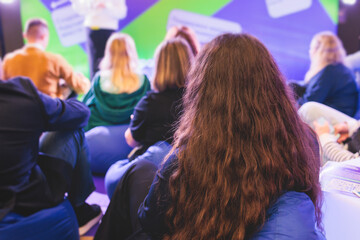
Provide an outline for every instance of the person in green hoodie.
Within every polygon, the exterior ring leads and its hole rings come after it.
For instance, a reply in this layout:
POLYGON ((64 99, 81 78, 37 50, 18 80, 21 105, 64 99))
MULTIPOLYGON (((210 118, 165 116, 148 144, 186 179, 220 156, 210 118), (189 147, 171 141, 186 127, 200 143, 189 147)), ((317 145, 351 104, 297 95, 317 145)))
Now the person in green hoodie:
POLYGON ((84 128, 87 132, 86 136, 89 142, 90 151, 92 158, 90 163, 93 171, 102 173, 106 168, 108 159, 110 163, 115 159, 120 159, 128 154, 131 149, 127 147, 123 135, 128 125, 130 121, 130 117, 137 103, 150 89, 150 83, 146 75, 137 73, 138 57, 134 41, 129 35, 122 33, 113 33, 107 42, 104 57, 100 64, 100 71, 96 73, 93 79, 91 88, 88 93, 84 96, 83 101, 90 109, 91 113, 88 125, 84 128), (112 146, 103 146, 104 141, 112 146), (125 145, 124 149, 120 146, 125 145), (102 160, 99 160, 100 156, 102 160))
POLYGON ((124 124, 130 122, 130 117, 137 103, 146 93, 150 89, 150 85, 149 81, 145 75, 139 74, 136 72, 138 58, 134 41, 129 35, 122 33, 114 33, 109 39, 107 43, 104 57, 100 64, 100 71, 95 74, 92 86, 88 93, 84 96, 83 102, 91 109, 91 116, 88 125, 84 128, 87 131, 97 126, 104 126, 124 124))

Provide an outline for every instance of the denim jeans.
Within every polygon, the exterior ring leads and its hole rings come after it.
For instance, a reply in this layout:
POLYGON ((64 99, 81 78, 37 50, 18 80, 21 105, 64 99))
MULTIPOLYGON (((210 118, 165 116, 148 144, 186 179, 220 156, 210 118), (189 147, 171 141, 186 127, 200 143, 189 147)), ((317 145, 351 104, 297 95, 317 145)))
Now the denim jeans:
POLYGON ((64 131, 48 132, 42 135, 40 139, 40 147, 39 151, 46 154, 63 160, 71 164, 73 168, 71 185, 68 191, 68 197, 73 206, 77 206, 85 202, 86 198, 94 191, 95 187, 93 181, 88 159, 89 159, 89 150, 85 139, 83 130, 81 129, 74 131, 64 131))
POLYGON ((120 160, 115 163, 110 167, 105 176, 105 187, 110 200, 112 196, 117 185, 119 181, 127 170, 136 163, 140 161, 148 161, 154 164, 159 167, 163 160, 166 155, 168 154, 172 147, 168 142, 160 141, 149 147, 145 153, 139 156, 134 160, 130 162, 128 159, 120 160))

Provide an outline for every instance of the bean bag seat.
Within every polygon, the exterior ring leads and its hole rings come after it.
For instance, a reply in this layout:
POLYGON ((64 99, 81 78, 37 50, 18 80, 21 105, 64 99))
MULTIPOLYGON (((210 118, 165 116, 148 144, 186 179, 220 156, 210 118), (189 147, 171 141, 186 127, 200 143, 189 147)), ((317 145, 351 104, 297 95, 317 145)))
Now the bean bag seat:
POLYGON ((85 135, 89 147, 90 155, 90 165, 92 172, 100 174, 105 174, 109 167, 117 161, 122 159, 126 159, 132 148, 128 146, 125 139, 124 134, 128 127, 128 123, 123 125, 109 126, 102 126, 96 127, 86 132, 85 135))

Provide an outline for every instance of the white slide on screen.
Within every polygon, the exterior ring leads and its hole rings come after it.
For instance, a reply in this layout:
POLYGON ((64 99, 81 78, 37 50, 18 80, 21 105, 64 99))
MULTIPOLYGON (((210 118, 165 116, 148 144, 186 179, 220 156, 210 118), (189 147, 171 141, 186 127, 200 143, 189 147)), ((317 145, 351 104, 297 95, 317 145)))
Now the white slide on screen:
POLYGON ((265 0, 267 8, 269 15, 273 18, 277 18, 296 13, 307 9, 311 7, 312 3, 312 0, 265 0))
POLYGON ((175 9, 170 12, 168 19, 167 28, 168 29, 174 26, 183 25, 192 28, 195 32, 198 39, 201 45, 202 45, 210 41, 215 37, 221 34, 226 33, 241 33, 242 29, 239 23, 226 20, 218 18, 212 17, 177 9, 175 9))
POLYGON ((84 17, 77 14, 73 9, 71 5, 66 6, 57 8, 53 10, 51 14, 55 28, 61 43, 65 47, 67 47, 81 43, 86 41, 86 31, 83 25, 84 17))

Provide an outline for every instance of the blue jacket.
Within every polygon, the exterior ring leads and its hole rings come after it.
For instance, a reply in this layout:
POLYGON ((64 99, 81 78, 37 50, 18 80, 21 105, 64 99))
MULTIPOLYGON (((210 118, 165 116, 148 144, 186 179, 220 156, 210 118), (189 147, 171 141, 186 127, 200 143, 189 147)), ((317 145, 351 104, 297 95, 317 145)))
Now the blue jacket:
POLYGON ((320 240, 325 239, 324 235, 316 229, 315 224, 314 205, 308 196, 304 193, 289 191, 282 195, 271 208, 267 210, 268 217, 263 227, 251 240, 264 240, 268 239, 275 240, 320 240))
MULTIPOLYGON (((52 98, 38 91, 30 79, 22 77, 18 77, 5 81, 0 80, 0 175, 0 213, 5 201, 9 199, 15 199, 11 196, 16 195, 15 209, 39 209, 53 206, 51 200, 47 194, 47 185, 44 175, 40 170, 38 163, 40 158, 39 153, 39 138, 42 133, 46 131, 67 130, 73 130, 84 127, 87 123, 90 113, 89 109, 83 104, 74 99, 63 101, 57 98, 52 98)), ((41 156, 42 160, 47 156, 41 156)))
POLYGON ((305 93, 297 102, 301 105, 309 101, 313 101, 321 103, 331 107, 348 115, 352 117, 354 116, 357 110, 358 106, 358 97, 359 93, 356 82, 355 83, 355 78, 350 69, 339 63, 335 65, 328 65, 311 79, 307 85, 305 93))
MULTIPOLYGON (((309 197, 304 193, 289 191, 280 196, 275 203, 267 211, 267 219, 261 230, 250 239, 255 240, 264 240, 268 239, 275 240, 322 240, 326 238, 317 229, 315 219, 315 209, 313 204, 309 197)), ((162 239, 162 236, 169 230, 164 218, 171 201, 168 185, 170 176, 176 168, 177 162, 177 158, 172 155, 167 161, 162 169, 157 174, 146 198, 140 207, 138 213, 140 222, 144 231, 153 239, 162 239)))

